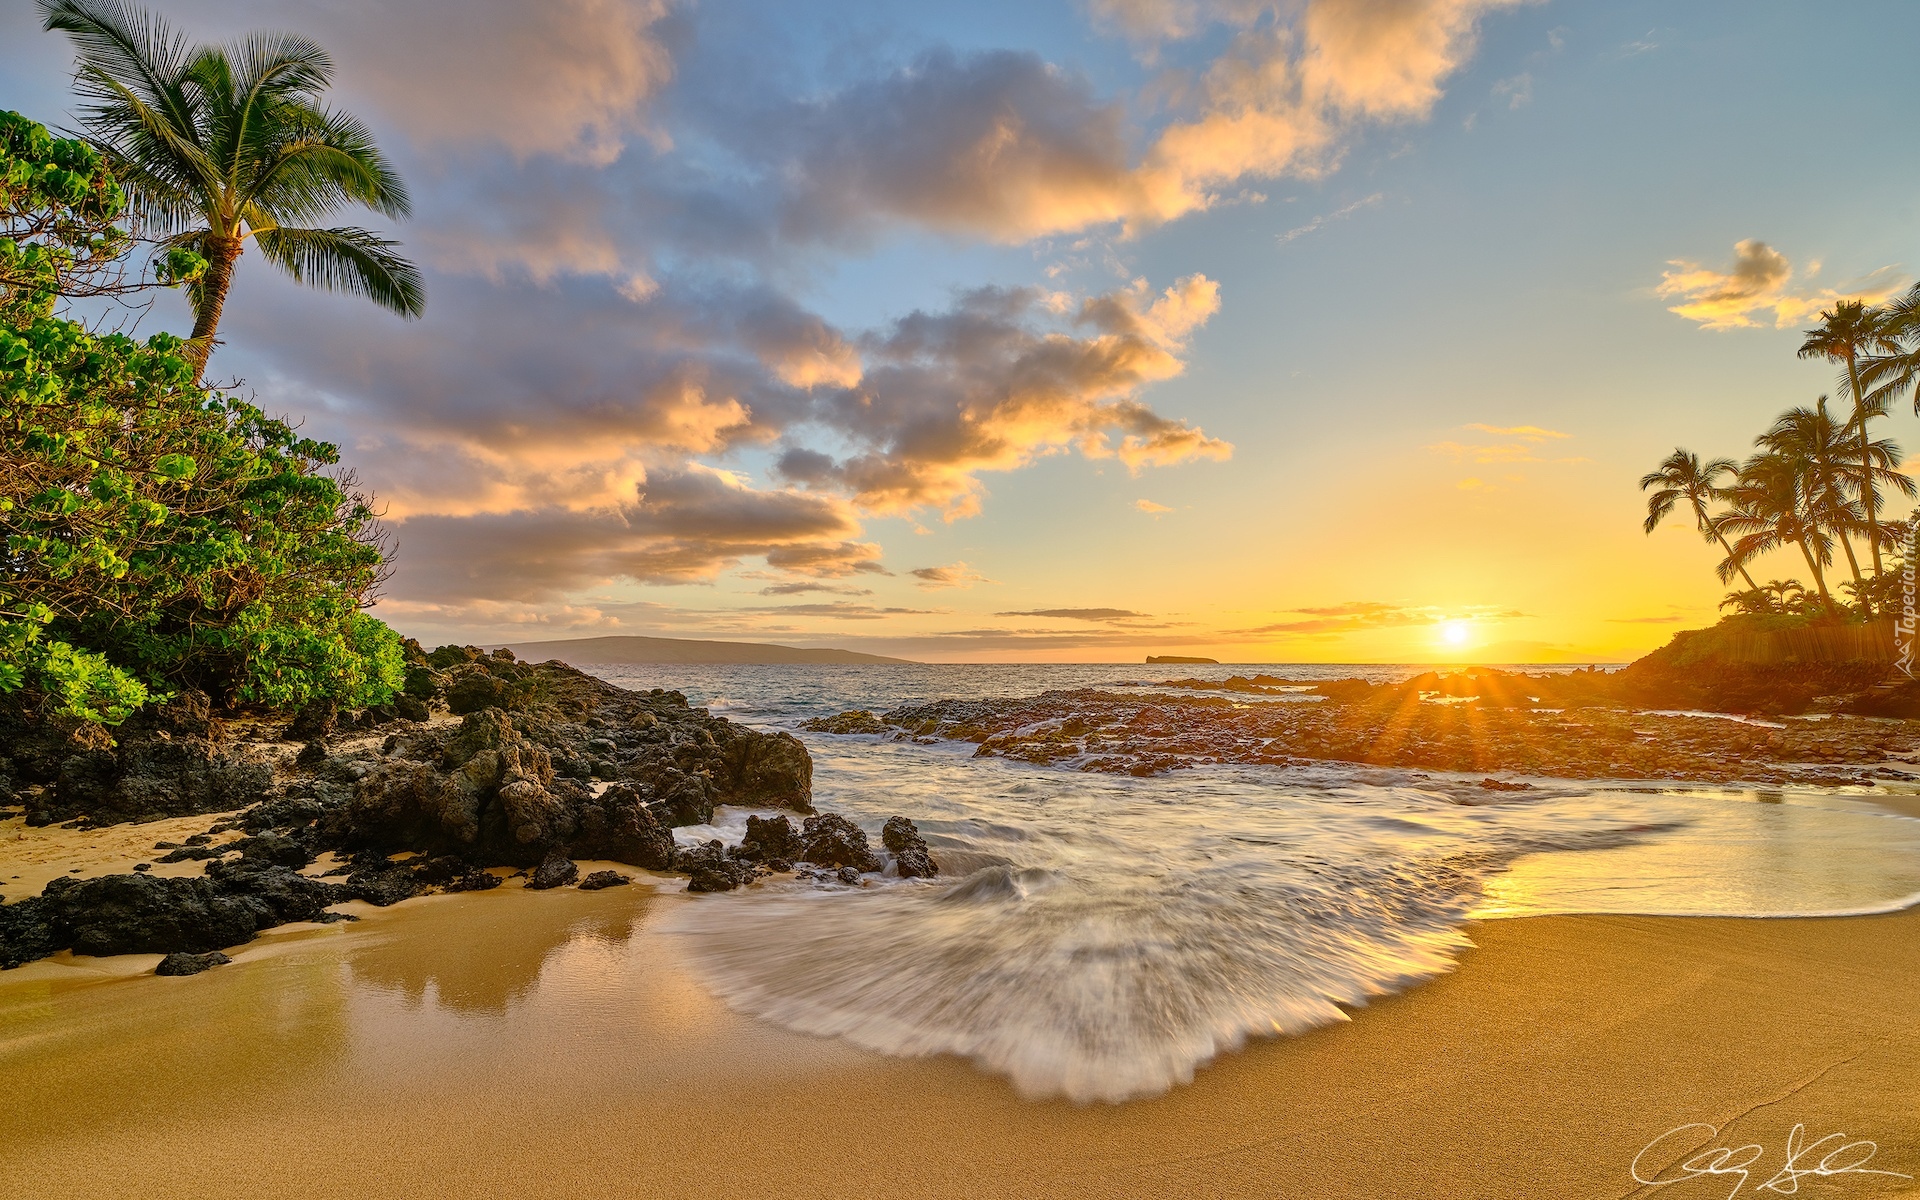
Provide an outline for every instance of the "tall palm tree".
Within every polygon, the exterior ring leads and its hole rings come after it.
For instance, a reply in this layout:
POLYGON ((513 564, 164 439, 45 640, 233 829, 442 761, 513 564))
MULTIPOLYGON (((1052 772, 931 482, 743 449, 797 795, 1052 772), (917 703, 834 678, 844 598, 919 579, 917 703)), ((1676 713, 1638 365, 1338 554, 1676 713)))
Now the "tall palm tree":
POLYGON ((1824 608, 1831 613, 1835 608, 1822 568, 1832 562, 1833 540, 1819 522, 1815 508, 1794 462, 1772 451, 1762 451, 1744 463, 1733 485, 1723 491, 1731 510, 1715 519, 1718 531, 1737 535, 1729 560, 1718 567, 1719 578, 1726 581, 1747 562, 1763 554, 1792 545, 1800 549, 1814 579, 1824 608))
POLYGON ((342 207, 362 206, 396 219, 411 211, 407 192, 361 121, 322 104, 334 70, 330 56, 307 38, 284 34, 256 34, 232 46, 193 47, 158 17, 120 0, 36 0, 47 29, 68 33, 77 52, 76 88, 86 101, 81 124, 111 162, 142 223, 168 247, 192 248, 207 261, 207 270, 188 292, 195 319, 190 349, 201 371, 212 348, 235 265, 250 237, 266 259, 303 283, 361 295, 409 319, 423 311, 424 293, 418 269, 396 253, 397 243, 362 228, 312 226, 342 207))
MULTIPOLYGON (((1707 506, 1722 499, 1721 477, 1737 473, 1736 464, 1728 458, 1715 459, 1703 464, 1695 454, 1682 448, 1678 448, 1653 471, 1640 480, 1640 489, 1659 488, 1648 500, 1648 514, 1644 523, 1644 531, 1650 535, 1681 500, 1685 500, 1695 516, 1697 529, 1708 541, 1717 541, 1731 560, 1734 552, 1716 526, 1707 506)), ((1743 566, 1736 567, 1751 591, 1757 587, 1743 566)))
POLYGON ((1873 351, 1860 357, 1858 369, 1862 387, 1885 408, 1902 392, 1912 390, 1915 413, 1920 416, 1920 367, 1920 284, 1902 296, 1890 302, 1882 309, 1885 332, 1894 343, 1892 347, 1876 346, 1873 351))
POLYGON ((1863 356, 1899 351, 1900 347, 1889 327, 1885 313, 1858 301, 1840 301, 1830 310, 1822 312, 1820 325, 1808 331, 1798 353, 1800 358, 1820 357, 1844 366, 1847 392, 1855 407, 1848 429, 1858 431, 1857 464, 1859 491, 1876 578, 1881 572, 1881 532, 1878 521, 1879 501, 1869 446, 1868 423, 1873 417, 1884 414, 1884 403, 1877 407, 1862 386, 1859 368, 1863 356))
POLYGON ((1848 560, 1857 594, 1863 594, 1864 580, 1849 535, 1862 527, 1857 508, 1847 496, 1849 481, 1841 460, 1848 452, 1849 430, 1840 428, 1827 411, 1827 397, 1820 396, 1814 409, 1801 406, 1786 410, 1755 444, 1786 462, 1798 480, 1808 510, 1822 524, 1833 531, 1848 560))

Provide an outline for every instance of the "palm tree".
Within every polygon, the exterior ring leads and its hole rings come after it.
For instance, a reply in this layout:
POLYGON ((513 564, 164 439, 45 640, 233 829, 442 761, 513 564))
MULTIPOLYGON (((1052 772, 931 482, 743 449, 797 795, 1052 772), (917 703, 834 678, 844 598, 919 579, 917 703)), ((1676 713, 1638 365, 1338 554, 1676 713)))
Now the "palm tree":
POLYGON ((1809 512, 1834 533, 1847 558, 1856 589, 1865 586, 1849 535, 1860 526, 1856 508, 1846 496, 1848 481, 1839 460, 1848 450, 1844 444, 1849 432, 1838 427, 1827 410, 1827 397, 1822 395, 1814 408, 1799 406, 1785 411, 1768 431, 1756 439, 1756 445, 1787 462, 1797 479, 1809 512))
MULTIPOLYGON (((1659 488, 1648 500, 1648 515, 1644 523, 1645 532, 1650 535, 1683 498, 1695 514, 1697 530, 1709 541, 1718 541, 1731 560, 1734 552, 1716 527, 1707 505, 1722 498, 1719 478, 1737 473, 1737 465, 1725 457, 1702 464, 1696 455, 1678 447, 1657 469, 1640 480, 1640 489, 1659 488)), ((1750 591, 1757 587, 1743 566, 1737 566, 1750 591)))
POLYGON ((1920 414, 1920 345, 1920 285, 1916 285, 1904 295, 1888 303, 1882 310, 1885 331, 1894 344, 1890 347, 1876 346, 1873 352, 1860 356, 1858 370, 1862 388, 1885 408, 1900 392, 1912 390, 1916 416, 1920 414))
POLYGON ((1876 578, 1881 572, 1881 534, 1877 515, 1879 503, 1869 449, 1868 424, 1873 417, 1884 414, 1884 403, 1878 407, 1863 389, 1859 369, 1862 356, 1899 351, 1900 347, 1881 310, 1869 308, 1859 301, 1841 301, 1821 315, 1821 325, 1807 331, 1797 355, 1802 358, 1819 357, 1844 365, 1847 391, 1855 406, 1848 428, 1858 430, 1858 484, 1876 578))
POLYGON ((1718 566, 1718 573, 1723 583, 1755 557, 1791 545, 1800 549, 1814 579, 1824 608, 1830 613, 1836 610, 1821 567, 1832 562, 1833 541, 1817 518, 1817 509, 1793 461, 1773 451, 1762 451, 1744 463, 1733 485, 1722 492, 1731 509, 1715 519, 1716 532, 1737 534, 1729 559, 1718 566))
POLYGON ((323 106, 323 94, 333 79, 333 61, 319 46, 301 36, 259 33, 228 47, 191 47, 161 19, 119 0, 36 0, 48 29, 68 33, 77 51, 76 87, 85 100, 81 121, 129 194, 134 211, 165 248, 184 247, 200 253, 208 267, 188 293, 195 315, 191 349, 199 372, 210 355, 234 267, 250 237, 266 258, 300 282, 361 295, 409 319, 422 313, 425 298, 418 269, 396 253, 397 243, 362 228, 310 226, 341 208, 358 205, 397 219, 411 210, 405 188, 359 120, 323 106))

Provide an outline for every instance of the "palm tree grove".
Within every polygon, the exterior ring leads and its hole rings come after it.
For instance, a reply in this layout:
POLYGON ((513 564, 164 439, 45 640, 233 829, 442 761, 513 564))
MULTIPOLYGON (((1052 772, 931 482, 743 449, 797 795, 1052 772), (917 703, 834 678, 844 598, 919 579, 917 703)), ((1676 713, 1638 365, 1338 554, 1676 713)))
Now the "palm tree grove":
POLYGON ((1721 556, 1715 570, 1722 583, 1741 583, 1721 604, 1741 615, 1786 615, 1824 624, 1868 622, 1899 609, 1907 540, 1914 518, 1885 519, 1889 496, 1915 497, 1916 483, 1898 470, 1903 457, 1896 441, 1873 435, 1872 424, 1904 396, 1920 409, 1920 284, 1882 307, 1855 301, 1838 301, 1804 337, 1798 356, 1834 363, 1844 416, 1831 411, 1828 396, 1783 412, 1755 441, 1755 450, 1743 463, 1721 457, 1705 461, 1680 447, 1640 480, 1641 490, 1650 490, 1644 528, 1649 533, 1680 509, 1721 556), (1748 566, 1776 550, 1799 559, 1811 584, 1794 579, 1756 583, 1748 566))

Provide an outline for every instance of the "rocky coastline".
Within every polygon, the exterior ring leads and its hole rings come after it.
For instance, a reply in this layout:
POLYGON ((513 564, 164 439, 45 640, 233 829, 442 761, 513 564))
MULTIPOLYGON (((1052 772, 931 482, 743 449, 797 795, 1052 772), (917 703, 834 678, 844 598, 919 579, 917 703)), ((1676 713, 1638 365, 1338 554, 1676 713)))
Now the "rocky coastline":
MULTIPOLYGON (((1429 673, 1400 684, 1374 684, 1358 678, 1318 683, 1257 674, 1220 680, 1176 679, 1115 690, 1050 691, 1033 697, 936 701, 878 713, 858 710, 807 722, 804 728, 818 733, 974 743, 976 757, 1001 757, 1073 769, 1142 776, 1205 765, 1248 764, 1291 766, 1338 763, 1445 772, 1520 774, 1559 778, 1846 786, 1920 777, 1920 720, 1863 715, 1872 699, 1896 709, 1908 701, 1865 693, 1813 698, 1817 720, 1670 711, 1685 704, 1622 671, 1530 675, 1477 669, 1448 675, 1429 673)), ((1792 686, 1795 697, 1819 683, 1803 670, 1792 686)), ((1525 786, 1490 778, 1489 790, 1525 786)), ((1763 679, 1744 681, 1749 690, 1763 690, 1763 679)))
POLYGON ((352 899, 383 907, 426 893, 493 888, 511 874, 525 874, 528 888, 620 886, 632 879, 609 869, 580 878, 576 858, 686 875, 692 891, 725 891, 775 873, 853 884, 890 868, 901 877, 933 875, 938 869, 911 820, 893 818, 878 853, 859 825, 812 807, 812 759, 791 734, 755 731, 692 707, 680 692, 623 690, 556 661, 529 665, 506 651, 411 646, 406 690, 392 705, 344 713, 325 706, 282 717, 214 714, 205 696, 186 692, 112 730, 39 721, 27 712, 0 713, 0 815, 77 830, 218 813, 201 834, 155 844, 153 860, 125 873, 54 879, 39 894, 0 904, 0 969, 68 950, 86 955, 163 954, 166 975, 218 966, 221 952, 285 922, 351 920, 331 907, 352 899), (741 846, 675 844, 674 828, 709 823, 720 804, 787 811, 750 820, 741 846), (155 875, 152 864, 205 863, 201 875, 155 875))

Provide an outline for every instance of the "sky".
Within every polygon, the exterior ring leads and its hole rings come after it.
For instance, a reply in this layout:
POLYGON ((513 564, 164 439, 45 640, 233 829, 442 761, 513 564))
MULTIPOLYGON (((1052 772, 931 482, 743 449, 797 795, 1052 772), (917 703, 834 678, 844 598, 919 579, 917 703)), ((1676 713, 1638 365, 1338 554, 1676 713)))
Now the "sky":
MULTIPOLYGON (((173 0, 157 10, 199 42, 282 28, 317 38, 338 63, 333 102, 368 121, 410 186, 415 211, 391 230, 427 274, 427 315, 409 323, 356 299, 300 289, 251 252, 241 259, 209 377, 305 422, 385 505, 399 560, 375 614, 430 645, 633 634, 839 646, 930 661, 1137 661, 1146 654, 1195 654, 1233 662, 1624 662, 1717 615, 1716 553, 1682 520, 1645 535, 1639 478, 1675 447, 1739 458, 1778 411, 1834 389, 1833 367, 1795 358, 1801 330, 1840 297, 1885 298, 1915 281, 1920 135, 1905 114, 1920 5, 1470 0, 974 0, 968 4, 631 0, 173 0)), ((0 0, 0 104, 58 127, 72 123, 69 47, 21 0, 0 0)), ((166 296, 140 330, 188 328, 183 302, 166 296)), ((1912 445, 1920 419, 1898 412, 1882 430, 1912 445)), ((1783 555, 1755 576, 1796 574, 1783 555)))

